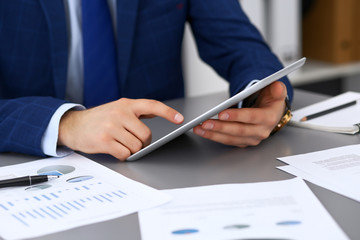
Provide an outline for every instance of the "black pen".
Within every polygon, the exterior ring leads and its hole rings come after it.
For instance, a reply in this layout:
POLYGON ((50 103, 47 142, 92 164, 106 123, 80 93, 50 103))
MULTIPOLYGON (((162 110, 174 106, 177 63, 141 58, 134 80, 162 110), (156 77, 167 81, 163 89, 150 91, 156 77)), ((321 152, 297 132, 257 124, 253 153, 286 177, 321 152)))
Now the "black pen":
POLYGON ((36 184, 46 182, 55 179, 59 178, 59 176, 51 175, 36 175, 34 176, 27 176, 15 178, 10 179, 0 180, 0 188, 10 187, 21 186, 30 186, 36 184))
POLYGON ((357 102, 357 100, 356 100, 349 102, 332 108, 316 113, 303 117, 300 121, 302 121, 301 122, 313 119, 330 113, 340 110, 345 108, 356 104, 357 102))

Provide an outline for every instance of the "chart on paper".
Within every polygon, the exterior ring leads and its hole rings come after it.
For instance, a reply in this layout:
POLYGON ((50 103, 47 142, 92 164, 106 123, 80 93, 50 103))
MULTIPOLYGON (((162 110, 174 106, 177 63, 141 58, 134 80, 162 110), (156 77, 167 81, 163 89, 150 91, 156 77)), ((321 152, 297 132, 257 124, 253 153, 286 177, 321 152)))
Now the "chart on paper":
MULTIPOLYGON (((115 188, 102 182, 92 181, 91 182, 78 184, 74 186, 63 188, 60 190, 48 191, 45 193, 32 190, 30 194, 25 197, 14 197, 2 199, 0 201, 0 214, 1 218, 11 219, 15 222, 12 224, 19 224, 29 227, 46 222, 51 221, 55 222, 60 221, 76 221, 76 218, 83 218, 82 214, 86 213, 88 211, 102 211, 106 212, 106 209, 109 209, 121 211, 121 205, 134 200, 134 199, 121 189, 115 188), (70 195, 72 199, 68 199, 70 195)), ((36 188, 41 188, 47 185, 40 185, 36 188)))
POLYGON ((316 239, 339 240, 348 238, 336 223, 307 186, 301 179, 294 179, 278 181, 236 184, 225 184, 175 189, 163 190, 174 197, 170 203, 139 212, 139 221, 142 240, 164 239, 169 240, 207 240, 232 239, 285 240, 316 239))
POLYGON ((27 187, 13 187, 0 189, 0 236, 6 239, 21 239, 39 236, 88 224, 111 219, 122 216, 165 203, 171 200, 169 196, 161 192, 127 178, 115 172, 77 154, 61 159, 46 159, 23 164, 0 168, 0 179, 31 175, 56 175, 61 177, 55 180, 27 187))

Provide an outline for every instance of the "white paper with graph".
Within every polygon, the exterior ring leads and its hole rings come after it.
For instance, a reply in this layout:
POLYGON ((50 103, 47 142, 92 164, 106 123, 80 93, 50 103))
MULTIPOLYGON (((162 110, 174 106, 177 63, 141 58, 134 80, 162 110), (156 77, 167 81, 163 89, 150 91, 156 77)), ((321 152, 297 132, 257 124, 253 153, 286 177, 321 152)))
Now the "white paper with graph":
POLYGON ((232 239, 245 240, 294 240, 323 239, 332 240, 349 239, 339 227, 319 201, 303 181, 297 177, 289 180, 266 182, 215 185, 187 188, 162 190, 175 198, 169 203, 158 207, 138 212, 142 240, 164 239, 169 240, 228 240, 232 239))
POLYGON ((112 219, 166 203, 171 199, 168 195, 152 188, 129 179, 97 163, 77 154, 73 154, 64 158, 51 158, 15 165, 0 168, 0 178, 3 179, 22 176, 41 174, 56 174, 61 175, 59 179, 29 187, 13 187, 0 189, 0 236, 6 239, 21 239, 39 236, 88 224, 112 219))

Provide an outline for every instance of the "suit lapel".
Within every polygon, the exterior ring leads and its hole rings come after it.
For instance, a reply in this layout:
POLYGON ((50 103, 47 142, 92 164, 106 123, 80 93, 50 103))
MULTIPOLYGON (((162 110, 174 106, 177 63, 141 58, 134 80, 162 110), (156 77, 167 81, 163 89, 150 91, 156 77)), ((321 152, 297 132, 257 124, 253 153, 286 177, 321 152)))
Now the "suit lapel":
POLYGON ((121 86, 122 95, 124 95, 124 85, 127 77, 131 55, 134 35, 137 17, 138 12, 139 0, 117 0, 117 35, 118 57, 118 64, 119 74, 121 86))
POLYGON ((43 9, 48 25, 49 29, 49 34, 51 50, 52 69, 54 82, 55 90, 56 97, 63 99, 65 98, 66 85, 67 73, 68 51, 68 38, 64 5, 62 0, 40 0, 41 5, 43 9))

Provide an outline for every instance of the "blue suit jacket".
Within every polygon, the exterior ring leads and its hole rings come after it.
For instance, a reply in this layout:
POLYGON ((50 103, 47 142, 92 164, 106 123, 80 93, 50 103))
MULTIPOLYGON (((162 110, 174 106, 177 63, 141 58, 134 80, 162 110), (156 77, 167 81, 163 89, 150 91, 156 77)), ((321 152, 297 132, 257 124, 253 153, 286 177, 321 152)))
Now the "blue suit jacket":
MULTIPOLYGON (((190 23, 196 40, 201 58, 215 69, 219 74, 230 82, 230 93, 235 94, 253 79, 259 79, 281 68, 281 64, 263 41, 259 33, 251 24, 241 9, 237 0, 117 0, 118 72, 122 96, 132 98, 148 98, 162 100, 183 97, 184 90, 181 60, 181 48, 185 21, 190 23)), ((54 112, 64 101, 66 85, 68 52, 68 35, 63 0, 0 0, 0 152, 10 151, 41 155, 41 139, 51 117, 54 112)), ((287 79, 283 79, 287 86, 290 99, 292 95, 292 89, 287 79)))

